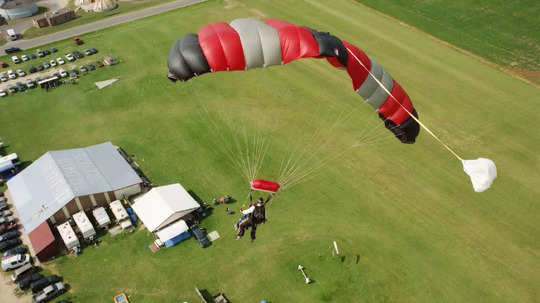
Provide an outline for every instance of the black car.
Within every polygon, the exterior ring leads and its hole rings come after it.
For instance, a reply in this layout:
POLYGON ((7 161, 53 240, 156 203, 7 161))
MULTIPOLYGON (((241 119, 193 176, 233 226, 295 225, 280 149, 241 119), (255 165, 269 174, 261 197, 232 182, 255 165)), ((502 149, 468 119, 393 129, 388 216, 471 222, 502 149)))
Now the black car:
POLYGON ((20 254, 24 254, 27 252, 27 248, 25 247, 19 246, 21 247, 16 247, 8 250, 1 255, 4 257, 12 255, 20 254))
POLYGON ((95 66, 91 64, 88 64, 87 66, 89 70, 93 71, 94 69, 95 71, 95 66))
POLYGON ((61 280, 59 276, 55 275, 51 275, 43 278, 39 280, 35 281, 30 284, 30 287, 33 293, 35 293, 41 290, 45 287, 53 283, 59 282, 61 280))
POLYGON ((43 52, 45 55, 49 55, 50 53, 51 52, 47 49, 44 49, 43 52))
POLYGON ((16 239, 5 240, 7 241, 0 242, 0 251, 4 251, 8 249, 18 245, 22 243, 20 239, 18 238, 14 238, 16 239))
POLYGON ((97 54, 98 52, 99 51, 95 48, 91 48, 90 51, 92 54, 97 54))
POLYGON ((37 273, 33 273, 33 274, 27 276, 23 278, 18 282, 18 286, 20 290, 24 290, 28 288, 32 282, 35 282, 44 278, 45 277, 41 274, 37 273))
POLYGON ((16 53, 17 52, 21 51, 21 49, 17 47, 11 47, 9 48, 8 48, 4 50, 6 54, 16 53))
POLYGON ((27 86, 20 82, 17 82, 16 84, 19 91, 21 91, 21 92, 26 90, 27 86))
POLYGON ((80 59, 84 57, 84 55, 82 55, 79 51, 75 50, 74 52, 73 50, 73 54, 76 58, 80 59))
POLYGON ((0 235, 0 242, 1 242, 14 238, 18 237, 20 234, 20 232, 16 230, 12 230, 0 235))
POLYGON ((193 235, 197 240, 200 245, 204 248, 210 246, 211 243, 207 236, 206 230, 199 228, 200 227, 196 224, 195 224, 191 226, 191 230, 193 234, 193 235))
POLYGON ((16 86, 9 86, 8 89, 9 93, 12 94, 17 92, 18 90, 16 86))
POLYGON ((36 55, 32 53, 31 53, 27 56, 31 59, 36 59, 36 55))
POLYGON ((56 53, 58 50, 58 49, 53 47, 53 48, 50 49, 51 54, 52 53, 56 53))
POLYGON ((29 68, 29 72, 32 73, 33 73, 37 72, 37 68, 33 66, 30 66, 29 68))
POLYGON ((72 69, 71 72, 76 75, 80 74, 78 73, 80 72, 76 69, 72 69))

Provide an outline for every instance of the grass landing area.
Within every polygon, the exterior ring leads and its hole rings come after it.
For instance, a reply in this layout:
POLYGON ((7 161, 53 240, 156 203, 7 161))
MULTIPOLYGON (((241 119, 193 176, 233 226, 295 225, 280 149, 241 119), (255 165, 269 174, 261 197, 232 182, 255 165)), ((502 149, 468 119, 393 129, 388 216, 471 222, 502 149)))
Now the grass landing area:
POLYGON ((540 58, 538 54, 540 49, 540 24, 537 17, 540 12, 540 6, 536 0, 511 1, 469 0, 443 1, 421 0, 357 0, 359 2, 414 26, 436 37, 514 71, 537 84, 540 84, 540 58))
MULTIPOLYGON (((243 149, 234 148, 253 137, 265 138, 266 156, 256 177, 277 180, 283 161, 297 158, 298 172, 306 173, 310 167, 321 166, 311 177, 277 194, 267 208, 268 222, 258 228, 256 241, 251 243, 248 236, 235 241, 233 225, 238 215, 226 215, 224 205, 215 206, 213 213, 200 224, 209 231, 217 230, 222 237, 203 250, 193 238, 152 254, 147 246, 155 239, 146 229, 113 237, 103 236, 101 246, 85 248, 80 256, 63 256, 43 266, 62 276, 71 288, 63 297, 78 303, 111 302, 114 295, 124 291, 132 302, 199 302, 193 285, 213 293, 224 292, 232 302, 378 302, 534 302, 538 300, 540 249, 539 203, 540 189, 540 132, 530 126, 540 111, 539 89, 353 1, 250 1, 212 1, 80 36, 87 44, 119 57, 121 64, 82 77, 77 85, 64 85, 46 92, 39 88, 0 99, 1 136, 11 152, 17 152, 21 161, 34 160, 47 151, 86 146, 111 140, 131 155, 154 184, 163 185, 178 182, 205 201, 228 194, 239 201, 228 206, 236 212, 245 203, 249 185, 237 163, 245 157, 243 149), (208 74, 184 83, 172 83, 166 79, 168 53, 172 44, 184 34, 194 32, 207 23, 250 16, 282 19, 332 33, 356 45, 384 66, 409 94, 423 122, 465 158, 489 157, 497 163, 499 176, 489 191, 475 194, 460 164, 423 130, 414 146, 399 143, 382 125, 375 112, 353 91, 348 74, 323 60, 305 59, 282 66, 238 72, 208 74), (120 81, 98 91, 94 82, 119 77, 120 81), (314 283, 307 285, 297 268, 300 263, 314 283), (342 258, 332 257, 331 244, 336 240, 342 258)), ((45 47, 71 48, 72 41, 66 40, 45 47)))

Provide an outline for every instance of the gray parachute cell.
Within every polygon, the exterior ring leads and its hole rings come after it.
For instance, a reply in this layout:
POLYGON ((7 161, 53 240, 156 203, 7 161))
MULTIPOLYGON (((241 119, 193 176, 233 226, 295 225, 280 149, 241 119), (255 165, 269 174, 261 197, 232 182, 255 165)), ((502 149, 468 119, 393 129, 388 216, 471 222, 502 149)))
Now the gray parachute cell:
POLYGON ((265 67, 273 65, 280 65, 282 60, 280 39, 276 29, 255 18, 234 19, 230 24, 236 31, 239 34, 243 50, 246 65, 246 69, 261 67, 265 67))
MULTIPOLYGON (((378 86, 378 87, 373 94, 366 99, 365 98, 366 103, 370 104, 374 109, 378 109, 388 97, 390 95, 380 86, 378 86)), ((391 92, 393 87, 393 80, 390 74, 383 68, 383 73, 382 80, 380 80, 384 87, 387 91, 391 92)))
POLYGON ((200 75, 204 73, 210 72, 210 68, 203 54, 196 34, 187 34, 180 40, 175 43, 171 49, 168 58, 169 75, 171 80, 178 80, 185 81, 197 75, 200 75))
MULTIPOLYGON (((368 76, 362 85, 358 88, 356 92, 361 95, 364 100, 367 100, 375 91, 379 86, 378 84, 370 74, 368 76)), ((380 65, 374 60, 370 56, 371 65, 371 69, 370 71, 379 81, 382 77, 383 73, 383 69, 381 65, 380 65)))

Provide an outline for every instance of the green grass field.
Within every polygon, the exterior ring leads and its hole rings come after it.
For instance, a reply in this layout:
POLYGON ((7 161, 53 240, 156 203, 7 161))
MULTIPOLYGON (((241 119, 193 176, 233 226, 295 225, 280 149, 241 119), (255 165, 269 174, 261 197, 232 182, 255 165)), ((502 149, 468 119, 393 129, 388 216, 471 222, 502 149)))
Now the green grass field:
MULTIPOLYGON (((232 226, 237 216, 227 216, 222 205, 201 225, 210 231, 217 230, 223 237, 204 250, 192 239, 154 254, 146 247, 154 238, 145 230, 112 238, 104 236, 102 246, 84 249, 80 257, 61 257, 46 266, 62 275, 72 288, 64 297, 77 302, 111 302, 113 294, 125 291, 133 302, 199 302, 192 287, 196 284, 212 293, 223 292, 234 302, 326 302, 537 302, 540 279, 540 208, 538 204, 540 173, 540 133, 531 126, 540 112, 538 89, 353 1, 333 1, 331 5, 313 0, 269 2, 261 0, 234 2, 213 1, 82 36, 88 45, 119 57, 120 64, 83 77, 77 85, 67 85, 47 92, 36 90, 0 99, 1 137, 22 160, 34 160, 48 150, 79 147, 111 140, 132 154, 153 183, 161 185, 179 182, 205 200, 228 193, 240 200, 231 206, 235 211, 244 203, 248 187, 246 178, 228 159, 224 150, 235 145, 220 138, 246 139, 245 134, 267 137, 268 153, 258 177, 277 178, 280 164, 293 151, 304 159, 307 166, 320 164, 322 159, 330 159, 314 177, 277 195, 268 208, 269 222, 258 229, 257 240, 251 244, 247 237, 235 242, 232 226), (423 121, 466 158, 489 157, 497 163, 499 176, 490 190, 481 194, 474 193, 460 163, 423 131, 415 145, 403 145, 389 135, 373 112, 352 89, 348 75, 321 60, 301 60, 283 67, 206 75, 186 83, 171 84, 166 78, 166 57, 173 42, 187 32, 196 32, 204 23, 250 16, 280 18, 330 32, 359 46, 381 63, 407 89, 423 121), (296 267, 302 263, 315 283, 306 286, 296 267), (118 83, 98 91, 93 82, 119 77, 118 83), (336 240, 345 259, 332 258, 330 244, 336 240)), ((61 52, 73 43, 66 41, 55 44, 61 52)))
POLYGON ((362 3, 399 19, 439 38, 489 60, 500 65, 526 71, 533 71, 537 73, 522 73, 539 85, 540 59, 538 55, 540 47, 540 25, 537 19, 540 9, 538 1, 532 0, 512 1, 468 0, 455 1, 407 0, 358 0, 362 3))

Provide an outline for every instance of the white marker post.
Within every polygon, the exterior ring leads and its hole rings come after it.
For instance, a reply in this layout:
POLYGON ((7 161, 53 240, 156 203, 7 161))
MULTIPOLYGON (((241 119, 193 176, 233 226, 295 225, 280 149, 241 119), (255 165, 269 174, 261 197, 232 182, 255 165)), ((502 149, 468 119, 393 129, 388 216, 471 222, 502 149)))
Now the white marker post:
POLYGON ((306 284, 310 284, 312 282, 310 278, 306 275, 304 271, 304 267, 302 265, 298 265, 298 270, 301 271, 302 274, 305 279, 306 284))

